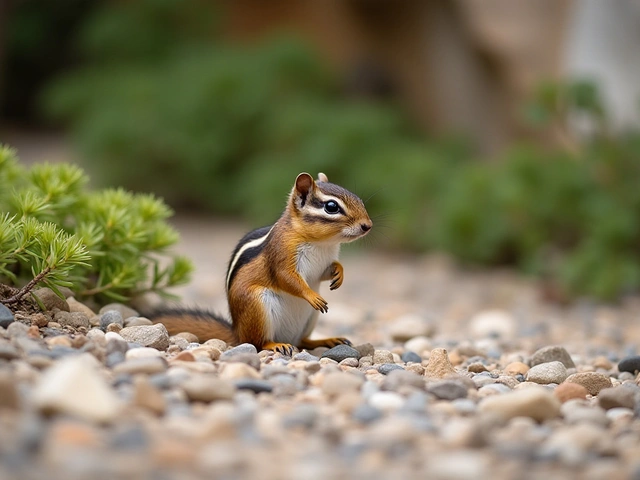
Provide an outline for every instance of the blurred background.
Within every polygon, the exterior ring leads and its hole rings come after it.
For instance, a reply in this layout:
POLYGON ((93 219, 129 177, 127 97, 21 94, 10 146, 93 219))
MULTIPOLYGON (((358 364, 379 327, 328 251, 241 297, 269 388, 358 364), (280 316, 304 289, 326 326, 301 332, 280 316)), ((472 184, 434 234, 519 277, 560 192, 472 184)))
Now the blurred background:
POLYGON ((96 186, 121 185, 133 190, 155 192, 177 209, 245 218, 255 224, 270 223, 281 211, 285 195, 299 171, 326 172, 330 179, 360 194, 376 223, 375 245, 405 251, 444 251, 468 265, 511 265, 544 280, 548 294, 556 299, 581 294, 610 299, 637 292, 640 287, 640 127, 640 3, 636 0, 487 0, 481 1, 301 0, 58 0, 1 0, 0 5, 0 141, 17 147, 23 160, 74 160, 89 172, 96 186))

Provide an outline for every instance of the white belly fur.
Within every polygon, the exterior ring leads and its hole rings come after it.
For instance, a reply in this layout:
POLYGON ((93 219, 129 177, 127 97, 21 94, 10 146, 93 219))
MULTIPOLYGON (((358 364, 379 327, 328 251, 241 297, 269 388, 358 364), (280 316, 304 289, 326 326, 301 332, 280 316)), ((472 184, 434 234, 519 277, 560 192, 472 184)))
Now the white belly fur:
MULTIPOLYGON (((266 289, 263 293, 263 304, 267 312, 268 322, 268 337, 277 342, 298 345, 302 339, 308 336, 315 326, 318 312, 305 300, 286 293, 266 289)), ((321 277, 330 264, 338 259, 340 245, 328 245, 304 244, 298 249, 297 270, 302 277, 314 291, 318 291, 321 277)))

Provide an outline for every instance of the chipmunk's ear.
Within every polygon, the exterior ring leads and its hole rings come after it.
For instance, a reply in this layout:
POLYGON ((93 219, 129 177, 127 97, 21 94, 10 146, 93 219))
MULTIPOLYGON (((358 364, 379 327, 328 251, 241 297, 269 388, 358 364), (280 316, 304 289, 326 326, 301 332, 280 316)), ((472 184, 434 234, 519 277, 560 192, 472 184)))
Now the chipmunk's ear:
POLYGON ((307 173, 300 173, 296 179, 294 187, 292 193, 292 199, 294 203, 298 208, 302 208, 306 204, 308 197, 313 191, 315 188, 315 183, 311 175, 307 173))
POLYGON ((328 183, 329 182, 328 177, 323 173, 321 171, 318 175, 317 181, 320 182, 328 183))

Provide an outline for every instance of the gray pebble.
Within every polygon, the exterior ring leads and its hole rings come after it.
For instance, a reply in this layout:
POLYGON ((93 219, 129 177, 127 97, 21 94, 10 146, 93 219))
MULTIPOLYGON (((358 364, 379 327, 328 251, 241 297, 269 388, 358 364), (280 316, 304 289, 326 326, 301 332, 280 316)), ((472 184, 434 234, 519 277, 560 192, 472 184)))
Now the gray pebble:
POLYGON ((564 347, 560 346, 547 346, 539 349, 531 356, 529 363, 531 367, 544 363, 555 361, 561 362, 567 368, 575 368, 575 365, 570 355, 564 347))
POLYGON ((225 362, 244 363, 252 367, 257 370, 259 370, 261 364, 259 355, 256 353, 244 353, 240 352, 229 356, 222 355, 219 360, 225 362))
POLYGON ((317 357, 311 354, 305 350, 296 354, 292 357, 292 360, 297 360, 309 362, 312 361, 318 361, 320 357, 317 357))
POLYGON ((494 383, 492 384, 485 385, 478 389, 478 392, 482 394, 483 393, 485 394, 489 392, 494 393, 507 393, 513 390, 506 385, 499 383, 494 383))
POLYGON ((120 351, 113 351, 107 354, 105 360, 105 365, 110 368, 112 368, 121 363, 125 361, 125 354, 120 351))
POLYGON ((628 356, 622 359, 618 364, 618 368, 620 372, 628 372, 634 374, 640 371, 640 355, 634 355, 632 356, 628 356))
POLYGON ((406 351, 402 354, 401 358, 403 362, 408 363, 412 362, 413 363, 420 363, 422 362, 422 358, 416 353, 412 351, 406 351))
POLYGON ((385 377, 381 385, 383 390, 391 391, 395 391, 404 386, 409 386, 420 389, 424 389, 425 383, 425 378, 413 372, 407 371, 403 369, 393 369, 385 377))
POLYGON ((8 336, 11 337, 26 337, 29 327, 23 323, 18 321, 14 321, 6 328, 8 336))
POLYGON ((118 303, 111 303, 104 306, 99 310, 99 314, 101 315, 108 311, 113 310, 118 311, 123 319, 126 319, 130 317, 135 317, 139 315, 137 311, 125 305, 118 303))
POLYGON ((20 357, 20 354, 16 348, 9 344, 0 343, 0 359, 7 360, 12 360, 20 357))
POLYGON ((302 404, 294 407, 292 411, 284 415, 282 422, 283 426, 288 429, 301 427, 304 428, 311 428, 315 425, 318 415, 316 407, 309 404, 302 404))
POLYGON ((355 358, 359 360, 361 356, 360 352, 354 348, 350 346, 342 344, 343 345, 338 345, 324 352, 321 356, 321 358, 328 358, 339 362, 347 358, 355 358))
POLYGON ((558 384, 563 382, 568 376, 567 370, 564 364, 559 361, 552 361, 550 362, 541 363, 532 367, 527 373, 526 377, 528 381, 540 384, 549 384, 553 383, 558 384))
POLYGON ((453 400, 467 397, 468 393, 467 387, 462 383, 455 380, 442 380, 427 384, 427 391, 440 399, 447 400, 453 400))
POLYGON ((373 357, 375 350, 374 346, 370 343, 366 343, 354 347, 360 354, 359 358, 367 356, 369 356, 373 357))
POLYGON ((13 321, 14 323, 15 318, 11 310, 4 305, 0 303, 0 327, 7 328, 13 321))
POLYGON ((401 366, 397 364, 391 363, 387 363, 380 365, 378 368, 379 373, 383 374, 384 375, 388 375, 391 371, 398 370, 403 370, 405 369, 401 366))
POLYGON ((476 403, 472 400, 467 398, 460 398, 452 400, 451 404, 459 414, 466 415, 470 415, 476 413, 477 407, 476 403))
POLYGON ((623 386, 619 386, 614 388, 605 388, 600 391, 597 396, 599 405, 606 410, 621 407, 633 409, 638 395, 637 389, 623 386))
POLYGON ((269 381, 257 379, 240 379, 235 382, 235 385, 238 390, 248 390, 254 393, 270 392, 273 391, 273 385, 269 381))
POLYGON ((139 425, 124 425, 109 436, 109 446, 114 449, 129 453, 131 452, 145 450, 148 446, 150 442, 149 436, 145 430, 139 425))
POLYGON ((122 315, 119 311, 115 310, 106 310, 100 317, 100 328, 104 331, 110 324, 115 323, 121 326, 124 326, 124 321, 122 315))
POLYGON ((224 360, 237 355, 242 354, 257 354, 258 352, 254 345, 248 343, 244 343, 230 349, 226 351, 221 355, 220 360, 224 360))
POLYGON ((61 298, 49 288, 41 288, 34 291, 33 293, 42 303, 47 311, 52 311, 55 307, 61 311, 69 312, 70 308, 65 298, 61 298))
POLYGON ((360 405, 353 410, 352 415, 353 419, 358 422, 364 424, 368 424, 380 419, 383 415, 382 411, 370 405, 365 403, 360 405))
POLYGON ((129 345, 126 341, 114 338, 110 338, 106 343, 106 354, 108 355, 114 352, 119 352, 124 355, 127 351, 129 349, 129 345))
POLYGON ((169 345, 169 335, 164 325, 160 324, 154 324, 156 325, 124 327, 119 333, 126 341, 140 343, 142 346, 155 348, 159 350, 166 350, 169 345))

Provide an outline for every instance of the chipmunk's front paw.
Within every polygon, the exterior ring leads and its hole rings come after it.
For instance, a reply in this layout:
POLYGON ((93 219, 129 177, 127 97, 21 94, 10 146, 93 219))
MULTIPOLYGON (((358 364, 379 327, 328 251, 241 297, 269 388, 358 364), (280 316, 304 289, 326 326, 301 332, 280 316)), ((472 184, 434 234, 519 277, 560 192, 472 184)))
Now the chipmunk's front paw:
POLYGON ((328 310, 328 305, 326 301, 324 298, 314 292, 314 296, 306 300, 311 304, 311 305, 314 309, 318 310, 323 313, 326 313, 328 310))
POLYGON ((342 285, 344 278, 344 270, 341 264, 336 262, 332 265, 331 276, 332 280, 330 284, 330 290, 334 290, 338 288, 342 285))
POLYGON ((286 356, 292 356, 297 349, 293 345, 286 343, 266 342, 262 347, 262 349, 267 350, 272 350, 286 356))

